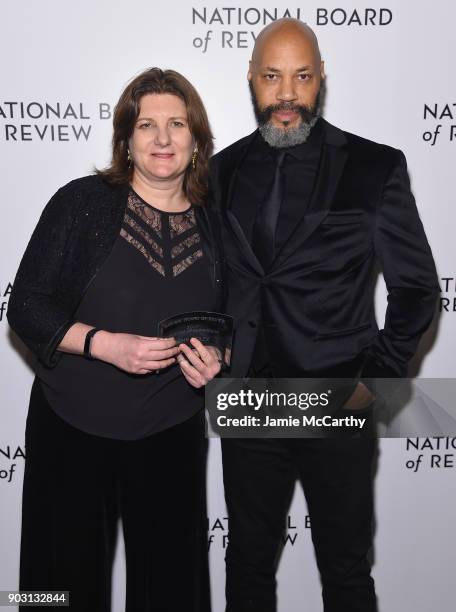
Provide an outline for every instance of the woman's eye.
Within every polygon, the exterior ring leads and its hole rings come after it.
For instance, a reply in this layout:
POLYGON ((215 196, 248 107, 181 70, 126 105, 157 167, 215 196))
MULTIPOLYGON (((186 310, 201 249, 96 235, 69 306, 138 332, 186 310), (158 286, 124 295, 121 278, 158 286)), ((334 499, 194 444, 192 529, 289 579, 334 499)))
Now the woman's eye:
POLYGON ((172 124, 174 127, 184 127, 185 124, 183 122, 179 121, 173 121, 172 124))
POLYGON ((150 122, 143 122, 145 123, 141 123, 137 126, 141 129, 146 129, 152 126, 150 122))

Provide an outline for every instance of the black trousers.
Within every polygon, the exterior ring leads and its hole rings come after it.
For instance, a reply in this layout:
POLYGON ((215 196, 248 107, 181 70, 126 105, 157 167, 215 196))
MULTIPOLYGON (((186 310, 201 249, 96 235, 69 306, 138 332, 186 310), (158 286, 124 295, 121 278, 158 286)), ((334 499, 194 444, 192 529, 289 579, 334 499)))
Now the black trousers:
MULTIPOLYGON (((222 444, 225 493, 229 515, 229 541, 226 558, 227 570, 227 612, 276 612, 276 585, 275 576, 281 540, 296 478, 301 481, 309 510, 312 537, 321 578, 324 607, 325 612, 373 612, 377 610, 375 591, 367 556, 371 545, 373 505, 372 494, 372 462, 376 446, 375 439, 223 439, 222 444)), ((304 599, 299 610, 307 610, 304 599)))
POLYGON ((206 441, 204 427, 204 415, 200 413, 179 425, 137 441, 121 441, 90 435, 72 427, 55 414, 46 401, 37 379, 33 386, 26 428, 26 459, 23 494, 20 581, 20 590, 70 590, 70 610, 77 612, 106 612, 110 610, 112 564, 118 518, 122 519, 126 558, 126 611, 131 612, 205 612, 210 611, 207 554, 205 484, 206 441))

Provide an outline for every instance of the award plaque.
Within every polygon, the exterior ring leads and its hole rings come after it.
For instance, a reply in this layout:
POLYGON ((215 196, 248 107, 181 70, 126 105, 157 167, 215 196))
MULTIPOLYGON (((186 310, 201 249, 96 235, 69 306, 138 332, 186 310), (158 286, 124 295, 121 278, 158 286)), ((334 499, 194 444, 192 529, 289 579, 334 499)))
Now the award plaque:
POLYGON ((205 345, 212 346, 219 350, 222 362, 225 366, 229 366, 232 345, 233 331, 233 318, 228 315, 215 312, 205 311, 195 311, 178 314, 160 321, 158 325, 158 336, 166 338, 171 337, 176 339, 177 344, 185 343, 192 348, 194 348, 190 343, 191 337, 196 338, 205 345))

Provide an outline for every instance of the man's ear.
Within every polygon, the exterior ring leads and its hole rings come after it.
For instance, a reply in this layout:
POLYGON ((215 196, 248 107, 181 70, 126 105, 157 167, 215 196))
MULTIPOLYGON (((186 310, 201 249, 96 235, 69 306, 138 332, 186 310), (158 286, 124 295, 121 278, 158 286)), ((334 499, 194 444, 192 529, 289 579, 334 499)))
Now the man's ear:
POLYGON ((321 79, 325 79, 326 75, 325 74, 325 64, 323 60, 322 60, 320 64, 320 73, 321 79))
POLYGON ((252 62, 250 59, 249 63, 249 67, 247 75, 248 82, 252 80, 253 73, 252 75, 252 62))

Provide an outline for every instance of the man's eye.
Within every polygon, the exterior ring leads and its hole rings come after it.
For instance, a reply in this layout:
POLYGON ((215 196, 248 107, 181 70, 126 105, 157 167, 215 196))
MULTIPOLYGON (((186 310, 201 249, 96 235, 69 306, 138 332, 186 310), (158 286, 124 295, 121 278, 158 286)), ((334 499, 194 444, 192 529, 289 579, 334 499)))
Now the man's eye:
POLYGON ((305 81, 311 79, 311 75, 309 74, 299 74, 298 77, 299 80, 305 81))
POLYGON ((268 74, 265 74, 264 76, 266 80, 270 80, 271 81, 276 79, 277 77, 277 75, 272 73, 268 74))

